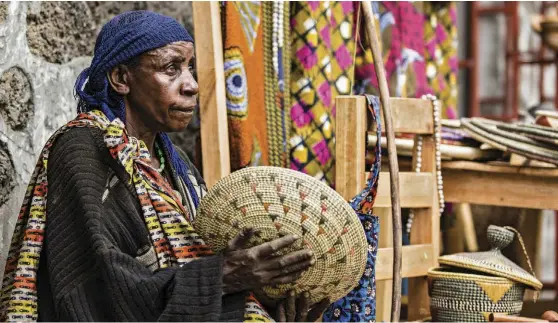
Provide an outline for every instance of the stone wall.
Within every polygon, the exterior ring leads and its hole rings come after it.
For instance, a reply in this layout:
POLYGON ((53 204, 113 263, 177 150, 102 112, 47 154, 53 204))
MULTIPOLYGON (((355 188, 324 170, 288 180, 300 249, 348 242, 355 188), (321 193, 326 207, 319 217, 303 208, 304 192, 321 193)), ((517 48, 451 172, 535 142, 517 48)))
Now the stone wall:
MULTIPOLYGON (((2 273, 18 211, 23 198, 28 181, 33 170, 39 153, 49 136, 59 127, 76 115, 76 101, 73 96, 73 87, 76 77, 90 62, 96 36, 104 24, 115 15, 121 12, 131 10, 151 10, 172 16, 185 25, 187 29, 193 33, 192 24, 192 10, 190 2, 0 2, 0 234, 0 273, 2 273)), ((173 139, 183 144, 182 149, 191 150, 192 140, 186 138, 185 134, 176 134, 173 139)))

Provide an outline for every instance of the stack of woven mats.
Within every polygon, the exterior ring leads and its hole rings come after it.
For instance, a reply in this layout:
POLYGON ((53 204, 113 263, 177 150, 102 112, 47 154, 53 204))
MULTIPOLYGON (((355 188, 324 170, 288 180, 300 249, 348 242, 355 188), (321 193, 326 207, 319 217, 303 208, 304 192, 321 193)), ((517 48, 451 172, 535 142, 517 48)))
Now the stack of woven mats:
POLYGON ((533 124, 511 124, 480 118, 472 118, 470 119, 461 119, 461 126, 470 136, 479 141, 492 147, 503 151, 520 155, 529 159, 541 161, 555 165, 558 165, 558 129, 550 127, 533 124))

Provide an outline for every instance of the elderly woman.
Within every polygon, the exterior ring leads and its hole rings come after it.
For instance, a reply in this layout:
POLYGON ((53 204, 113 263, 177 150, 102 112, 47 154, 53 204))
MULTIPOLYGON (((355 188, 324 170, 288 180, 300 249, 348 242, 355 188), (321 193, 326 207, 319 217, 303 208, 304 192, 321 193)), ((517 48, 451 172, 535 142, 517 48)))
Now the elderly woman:
POLYGON ((218 321, 271 321, 270 312, 278 320, 314 320, 328 304, 326 300, 309 311, 310 305, 304 295, 296 302, 292 294, 284 301, 264 307, 254 295, 262 286, 292 282, 314 262, 311 251, 301 250, 281 256, 272 256, 280 249, 291 246, 298 237, 288 236, 248 249, 245 244, 255 232, 248 228, 229 243, 229 248, 222 254, 214 254, 192 227, 198 205, 205 192, 203 180, 187 157, 173 146, 166 133, 184 130, 193 115, 199 88, 191 73, 195 59, 193 40, 185 29, 174 19, 148 11, 134 11, 119 15, 103 27, 97 39, 92 64, 79 75, 75 88, 79 100, 79 116, 57 131, 48 141, 41 154, 20 212, 7 262, 0 305, 0 319, 11 321, 218 321))

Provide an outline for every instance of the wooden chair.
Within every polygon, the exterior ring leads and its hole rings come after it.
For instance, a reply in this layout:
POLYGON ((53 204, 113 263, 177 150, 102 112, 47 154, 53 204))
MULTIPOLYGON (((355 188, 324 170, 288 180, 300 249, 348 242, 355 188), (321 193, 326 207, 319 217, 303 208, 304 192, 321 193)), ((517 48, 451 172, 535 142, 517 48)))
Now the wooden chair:
MULTIPOLYGON (((402 277, 409 277, 408 312, 408 320, 422 319, 429 316, 429 302, 427 281, 425 276, 429 268, 437 265, 437 258, 439 254, 439 215, 438 194, 435 181, 436 177, 433 114, 433 107, 430 100, 390 98, 390 102, 393 118, 394 131, 423 135, 421 173, 400 172, 400 204, 402 208, 415 208, 415 215, 411 235, 411 245, 402 247, 402 277)), ((364 96, 339 96, 336 100, 337 111, 336 120, 336 189, 345 199, 350 199, 364 188, 368 174, 365 168, 366 138, 368 129, 366 100, 364 96)), ((393 262, 391 204, 388 172, 381 172, 374 211, 380 218, 379 250, 376 264, 377 298, 377 321, 389 321, 391 309, 391 285, 393 262)), ((415 169, 416 157, 415 151, 412 169, 415 169)))

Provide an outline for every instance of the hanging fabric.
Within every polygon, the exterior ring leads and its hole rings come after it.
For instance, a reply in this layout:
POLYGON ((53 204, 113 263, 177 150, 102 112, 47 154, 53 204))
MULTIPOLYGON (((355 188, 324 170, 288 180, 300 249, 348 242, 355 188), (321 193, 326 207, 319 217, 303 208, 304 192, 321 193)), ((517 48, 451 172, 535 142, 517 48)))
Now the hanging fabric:
MULTIPOLYGON (((456 108, 457 100, 457 39, 455 3, 451 2, 437 5, 433 2, 383 1, 373 1, 373 7, 381 35, 382 52, 391 97, 400 97, 419 98, 426 94, 433 94, 442 101, 442 118, 457 118, 456 108)), ((354 94, 370 93, 375 94, 379 93, 371 52, 365 38, 361 37, 357 39, 357 49, 354 94)), ((364 35, 362 30, 359 35, 364 35)))
POLYGON ((335 142, 334 138, 335 118, 335 98, 339 95, 350 95, 353 83, 354 49, 355 3, 335 1, 326 2, 310 1, 291 2, 291 45, 292 57, 291 80, 291 105, 290 109, 291 125, 291 133, 289 139, 291 169, 298 170, 320 179, 333 186, 334 182, 334 164, 335 142))
MULTIPOLYGON (((372 165, 366 187, 355 197, 350 202, 351 206, 355 211, 359 217, 364 229, 369 247, 367 262, 364 273, 359 282, 358 286, 343 298, 333 303, 323 315, 323 322, 375 322, 376 314, 376 292, 375 265, 378 247, 379 228, 379 218, 373 214, 373 207, 375 200, 381 166, 381 141, 378 139, 374 151, 372 165)), ((367 100, 373 123, 377 125, 376 133, 377 138, 381 138, 380 103, 378 97, 367 95, 367 100)))
POLYGON ((458 44, 457 37, 457 21, 456 6, 455 2, 438 3, 432 2, 424 2, 424 9, 425 21, 424 25, 425 47, 424 55, 426 63, 426 74, 431 91, 442 103, 442 118, 454 119, 458 118, 457 111, 457 98, 458 92, 457 83, 458 63, 457 48, 458 44))
POLYGON ((235 170, 249 166, 269 165, 273 166, 288 167, 287 131, 288 127, 288 110, 290 97, 288 92, 290 66, 289 5, 282 2, 233 1, 223 3, 221 8, 222 12, 225 81, 226 85, 226 100, 229 130, 231 169, 235 170))

